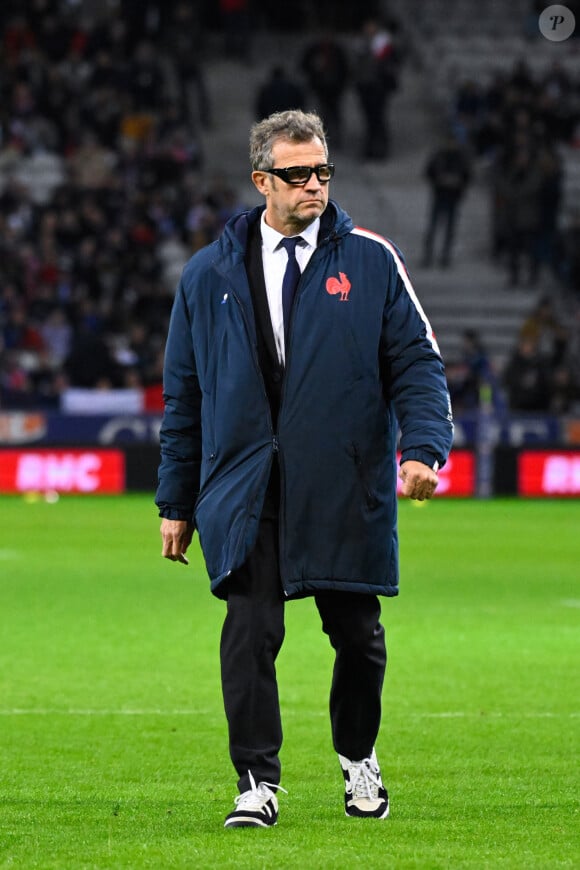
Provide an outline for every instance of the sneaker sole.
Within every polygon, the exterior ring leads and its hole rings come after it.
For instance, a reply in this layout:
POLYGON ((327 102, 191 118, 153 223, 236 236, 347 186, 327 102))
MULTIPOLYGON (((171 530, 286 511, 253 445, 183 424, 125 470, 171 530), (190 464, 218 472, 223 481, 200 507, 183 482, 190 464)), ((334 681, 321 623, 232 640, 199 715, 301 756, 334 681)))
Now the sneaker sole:
POLYGON ((242 819, 236 819, 229 822, 227 820, 224 824, 224 828, 247 827, 274 827, 278 822, 265 822, 254 819, 242 819))
POLYGON ((381 815, 374 815, 371 813, 366 814, 364 813, 350 813, 347 811, 345 811, 345 815, 349 818, 364 818, 375 819, 380 820, 388 818, 390 813, 390 808, 388 805, 386 809, 381 815))

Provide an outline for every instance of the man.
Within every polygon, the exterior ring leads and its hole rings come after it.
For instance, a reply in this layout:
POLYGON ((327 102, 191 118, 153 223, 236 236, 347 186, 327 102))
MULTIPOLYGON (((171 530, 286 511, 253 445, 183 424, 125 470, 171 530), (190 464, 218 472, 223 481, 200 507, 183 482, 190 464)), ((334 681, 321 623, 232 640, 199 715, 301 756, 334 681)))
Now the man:
POLYGON ((439 261, 440 266, 447 267, 451 265, 452 250, 459 208, 470 180, 470 169, 468 159, 458 140, 451 133, 428 159, 425 174, 431 188, 431 200, 429 220, 424 242, 423 266, 428 267, 432 264, 436 236, 440 227, 444 228, 439 261))
POLYGON ((345 93, 349 84, 350 75, 348 54, 330 29, 316 37, 306 47, 301 60, 300 67, 305 76, 310 90, 314 96, 318 105, 318 112, 322 118, 329 139, 335 149, 342 147, 343 137, 343 104, 345 93))
POLYGON ((278 111, 283 111, 290 108, 299 108, 305 104, 305 94, 301 84, 290 76, 282 64, 275 64, 271 69, 268 79, 258 88, 255 104, 255 118, 260 120, 278 111))
POLYGON ((429 325, 413 291, 399 253, 389 241, 358 227, 329 197, 330 165, 322 122, 318 116, 293 110, 272 115, 253 126, 250 143, 252 179, 266 205, 233 217, 220 239, 195 255, 186 266, 176 296, 168 336, 164 377, 165 412, 161 432, 160 480, 156 500, 160 510, 164 557, 181 563, 197 528, 214 594, 228 601, 221 641, 222 685, 232 761, 239 778, 235 809, 226 817, 225 827, 269 826, 277 822, 282 733, 274 662, 284 637, 284 604, 289 599, 312 595, 336 655, 330 697, 332 736, 345 779, 345 809, 348 816, 387 818, 389 806, 374 747, 379 728, 386 652, 378 595, 397 595, 396 452, 397 420, 401 430, 402 493, 416 499, 430 498, 437 484, 437 469, 445 462, 452 439, 451 414, 443 366, 429 325), (293 276, 298 281, 293 300, 288 299, 293 276))
POLYGON ((378 19, 372 17, 363 22, 361 38, 355 49, 353 61, 353 74, 355 91, 361 111, 364 131, 363 158, 370 160, 383 160, 389 156, 391 135, 390 112, 390 99, 398 87, 401 58, 395 34, 378 19))

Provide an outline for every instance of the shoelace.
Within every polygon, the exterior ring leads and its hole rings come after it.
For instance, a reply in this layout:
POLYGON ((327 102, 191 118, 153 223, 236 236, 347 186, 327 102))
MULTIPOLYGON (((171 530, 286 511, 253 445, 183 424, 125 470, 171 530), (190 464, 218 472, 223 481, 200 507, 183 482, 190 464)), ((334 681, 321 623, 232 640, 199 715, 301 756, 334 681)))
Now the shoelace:
POLYGON ((372 763, 369 759, 365 759, 360 763, 349 766, 349 775, 351 786, 351 792, 353 799, 364 799, 375 800, 378 796, 378 790, 381 786, 380 771, 372 763))
POLYGON ((251 788, 234 798, 234 803, 238 809, 251 810, 260 810, 266 800, 274 796, 272 789, 279 790, 287 794, 287 790, 279 785, 261 782, 257 786, 253 776, 249 770, 248 772, 251 788))

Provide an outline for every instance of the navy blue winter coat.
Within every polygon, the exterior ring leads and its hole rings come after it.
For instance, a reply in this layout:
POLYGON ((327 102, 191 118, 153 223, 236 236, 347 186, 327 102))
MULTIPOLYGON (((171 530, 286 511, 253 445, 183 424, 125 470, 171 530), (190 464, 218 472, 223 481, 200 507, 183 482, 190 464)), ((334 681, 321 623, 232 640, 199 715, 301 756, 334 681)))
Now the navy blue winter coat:
POLYGON ((258 358, 256 325, 244 259, 249 222, 260 220, 261 207, 231 218, 219 240, 194 255, 186 265, 176 294, 168 336, 164 376, 165 411, 160 436, 162 454, 156 500, 161 516, 195 522, 214 594, 222 596, 225 578, 245 560, 254 543, 274 453, 278 453, 281 478, 280 529, 280 571, 287 596, 307 595, 329 588, 394 596, 398 590, 396 438, 400 426, 402 460, 415 459, 432 466, 445 464, 452 438, 451 412, 443 364, 427 320, 416 297, 397 249, 386 239, 354 226, 349 216, 331 201, 322 217, 319 244, 300 279, 293 309, 277 432, 274 428, 258 358))

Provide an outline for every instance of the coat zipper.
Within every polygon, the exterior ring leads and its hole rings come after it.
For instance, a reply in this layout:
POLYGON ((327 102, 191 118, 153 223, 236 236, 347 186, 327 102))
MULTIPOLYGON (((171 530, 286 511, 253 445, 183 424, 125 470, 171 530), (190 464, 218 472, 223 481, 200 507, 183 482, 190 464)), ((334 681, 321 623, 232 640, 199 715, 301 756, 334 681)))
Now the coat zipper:
MULTIPOLYGON (((278 457, 280 480, 279 531, 279 553, 283 554, 284 532, 283 506, 284 502, 284 483, 283 462, 278 433, 274 431, 268 397, 262 372, 259 364, 259 360, 251 339, 250 331, 244 308, 237 295, 233 292, 233 297, 239 307, 246 331, 255 367, 259 377, 268 412, 268 422, 271 435, 273 455, 278 457)), ((285 389, 285 379, 284 377, 280 398, 280 407, 278 417, 278 427, 282 408, 285 389)), ((288 597, 288 593, 281 578, 284 595, 288 597)), ((285 347, 285 370, 287 367, 287 356, 285 347)))
POLYGON ((274 452, 277 452, 277 437, 274 431, 267 392, 263 375, 261 370, 257 353, 251 338, 251 334, 244 307, 234 290, 232 295, 239 308, 247 335, 252 358, 261 386, 264 399, 268 414, 268 426, 271 434, 274 452))
MULTIPOLYGON (((279 454, 279 443, 277 434, 274 431, 267 393, 264 380, 255 348, 251 340, 251 336, 249 327, 244 308, 236 293, 232 292, 233 297, 239 307, 242 318, 247 335, 252 357, 259 379, 261 385, 267 411, 268 419, 268 424, 271 435, 272 450, 273 454, 279 454)), ((235 550, 236 554, 247 527, 248 520, 247 518, 240 532, 235 550)), ((231 574, 232 568, 225 572, 224 576, 231 574)))

